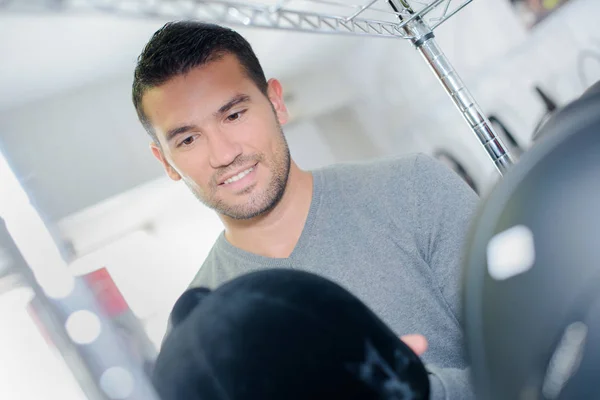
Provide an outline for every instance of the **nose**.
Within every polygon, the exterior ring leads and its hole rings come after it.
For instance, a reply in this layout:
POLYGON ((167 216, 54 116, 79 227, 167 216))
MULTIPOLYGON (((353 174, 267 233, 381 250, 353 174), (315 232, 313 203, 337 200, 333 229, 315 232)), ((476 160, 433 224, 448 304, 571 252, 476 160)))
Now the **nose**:
POLYGON ((230 165, 238 156, 242 154, 242 145, 235 140, 233 140, 225 133, 221 131, 216 131, 211 135, 209 135, 208 140, 210 154, 209 161, 212 168, 218 168, 230 165))

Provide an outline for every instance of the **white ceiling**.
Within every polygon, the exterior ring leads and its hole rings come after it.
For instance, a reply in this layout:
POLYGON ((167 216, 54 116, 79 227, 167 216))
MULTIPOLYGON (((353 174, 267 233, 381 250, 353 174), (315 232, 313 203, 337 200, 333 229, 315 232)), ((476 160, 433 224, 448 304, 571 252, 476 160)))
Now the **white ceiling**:
MULTIPOLYGON (((0 11, 0 111, 12 108, 37 99, 43 98, 115 76, 124 77, 132 76, 136 58, 151 35, 167 21, 158 19, 142 19, 106 14, 19 14, 0 11)), ((271 76, 293 76, 306 70, 329 64, 354 45, 360 39, 335 35, 328 36, 306 33, 288 32, 251 28, 237 29, 250 41, 264 66, 267 74, 271 76)))

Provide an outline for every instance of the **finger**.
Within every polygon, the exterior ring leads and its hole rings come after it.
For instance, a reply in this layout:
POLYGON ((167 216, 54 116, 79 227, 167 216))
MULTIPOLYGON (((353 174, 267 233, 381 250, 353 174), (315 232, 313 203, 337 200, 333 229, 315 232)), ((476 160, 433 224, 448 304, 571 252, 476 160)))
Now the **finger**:
POLYGON ((428 343, 426 338, 422 335, 418 334, 411 334, 407 335, 401 336, 401 340, 414 352, 418 355, 422 355, 426 351, 428 347, 428 343))

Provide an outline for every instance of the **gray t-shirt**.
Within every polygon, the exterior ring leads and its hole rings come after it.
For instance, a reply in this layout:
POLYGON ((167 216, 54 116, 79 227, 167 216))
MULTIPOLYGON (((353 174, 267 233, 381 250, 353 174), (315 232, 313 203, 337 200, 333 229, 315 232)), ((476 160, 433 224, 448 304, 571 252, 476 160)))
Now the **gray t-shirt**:
POLYGON ((476 194, 453 172, 428 156, 415 155, 360 163, 336 165, 313 171, 313 199, 301 237, 289 258, 267 258, 233 247, 221 233, 191 286, 213 288, 244 273, 267 268, 285 268, 305 270, 333 280, 357 296, 399 335, 421 333, 428 339, 429 348, 422 358, 427 365, 432 386, 432 399, 472 399, 469 370, 463 349, 463 335, 461 327, 461 258, 464 240, 478 201, 476 194))

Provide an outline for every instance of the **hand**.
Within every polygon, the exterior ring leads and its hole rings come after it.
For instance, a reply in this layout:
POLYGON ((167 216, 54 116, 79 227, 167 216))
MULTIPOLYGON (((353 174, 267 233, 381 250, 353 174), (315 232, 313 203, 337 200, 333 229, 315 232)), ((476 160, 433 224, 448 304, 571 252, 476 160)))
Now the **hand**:
POLYGON ((401 336, 401 340, 419 356, 420 356, 426 351, 428 347, 428 343, 426 338, 422 335, 418 334, 410 334, 408 335, 401 336))

